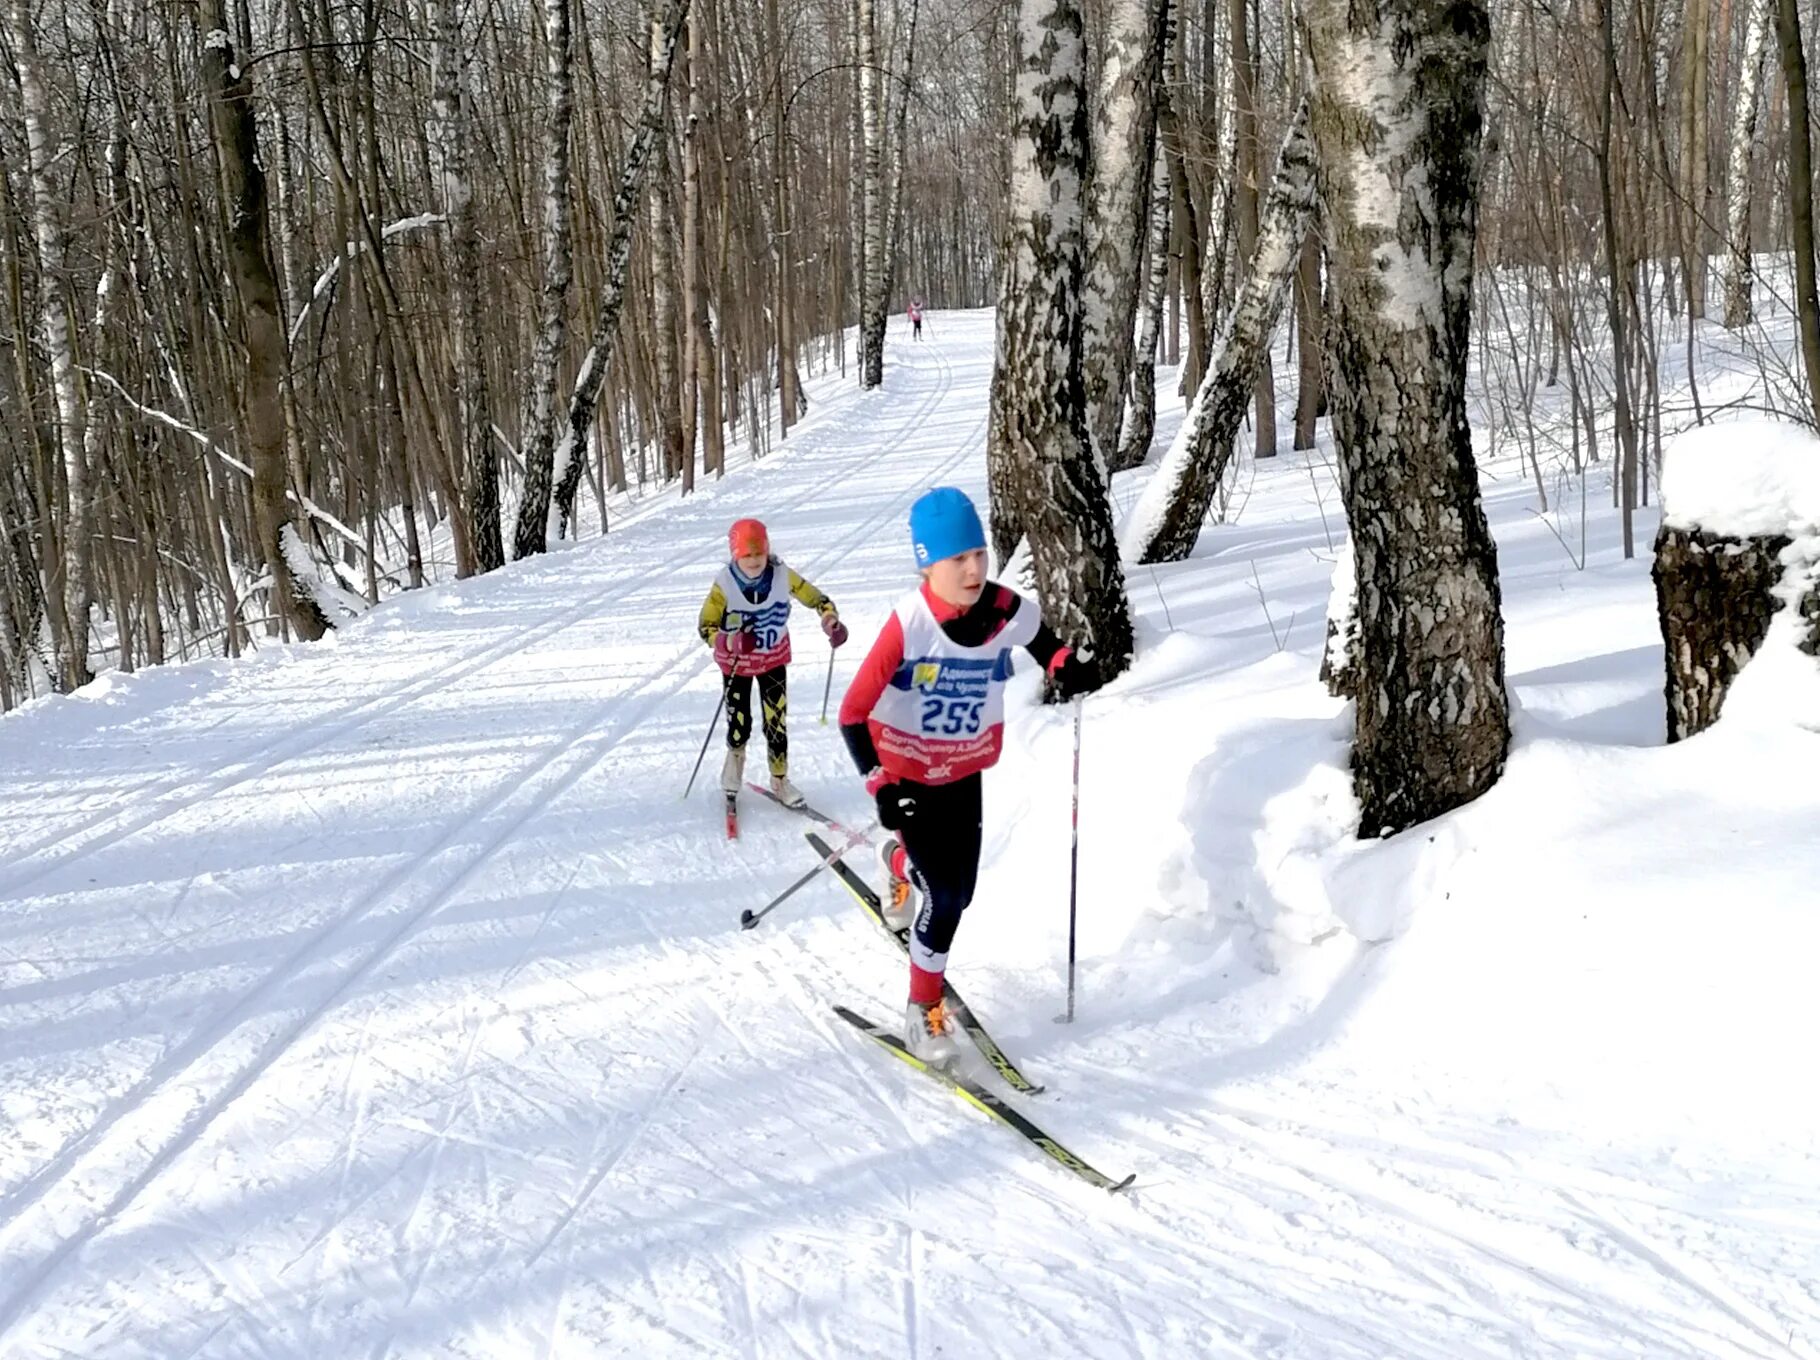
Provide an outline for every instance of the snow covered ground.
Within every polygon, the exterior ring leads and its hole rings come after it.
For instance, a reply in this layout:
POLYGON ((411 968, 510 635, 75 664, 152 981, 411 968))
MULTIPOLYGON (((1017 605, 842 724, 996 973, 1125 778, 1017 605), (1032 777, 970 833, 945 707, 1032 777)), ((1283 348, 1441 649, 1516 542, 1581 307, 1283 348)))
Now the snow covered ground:
MULTIPOLYGON (((104 680, 0 720, 0 1356, 19 1357, 789 1356, 1820 1357, 1820 892, 1820 735, 1759 722, 1663 747, 1660 650, 1646 555, 1622 562, 1601 467, 1592 473, 1583 571, 1574 508, 1545 522, 1514 456, 1487 464, 1486 499, 1499 536, 1517 742, 1504 781, 1473 807, 1370 847, 1349 842, 1345 711, 1314 680, 1341 512, 1323 450, 1243 471, 1232 512, 1186 563, 1130 573, 1142 653, 1134 670, 1085 706, 1079 1019, 1063 1027, 1071 722, 1019 679, 1006 760, 988 781, 986 870, 953 955, 954 978, 1047 1094, 1014 1102, 1105 1172, 1138 1178, 1121 1198, 1086 1187, 838 1022, 830 1005, 901 1015, 905 965, 832 880, 817 882, 748 934, 735 921, 812 864, 800 818, 755 800, 729 847, 710 791, 680 797, 716 699, 717 675, 691 627, 733 517, 763 516, 781 553, 839 601, 856 640, 838 659, 834 697, 912 572, 903 519, 920 489, 952 481, 983 495, 990 316, 939 314, 919 346, 894 332, 883 392, 830 387, 784 449, 681 502, 653 503, 603 537, 487 578, 398 599, 327 643, 104 680)), ((814 803, 857 823, 870 808, 820 707, 826 648, 799 614, 792 770, 814 803)), ((1128 508, 1146 472, 1115 487, 1128 508)))

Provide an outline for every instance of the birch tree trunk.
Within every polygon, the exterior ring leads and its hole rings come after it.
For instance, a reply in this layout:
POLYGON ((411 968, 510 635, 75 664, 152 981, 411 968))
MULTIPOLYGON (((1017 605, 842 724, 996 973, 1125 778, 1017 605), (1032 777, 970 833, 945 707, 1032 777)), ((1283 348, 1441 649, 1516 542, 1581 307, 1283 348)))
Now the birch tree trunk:
POLYGON ((1691 318, 1698 319, 1705 316, 1707 152, 1707 79, 1710 14, 1707 0, 1685 0, 1682 32, 1684 71, 1681 184, 1688 221, 1687 294, 1691 318))
MULTIPOLYGON (((693 469, 693 450, 685 447, 677 325, 680 308, 671 192, 673 183, 668 137, 661 129, 652 151, 651 190, 647 202, 650 235, 647 242, 652 278, 651 310, 654 330, 655 398, 664 477, 675 478, 693 469)), ((654 15, 649 26, 649 56, 652 70, 673 63, 675 54, 675 39, 667 40, 660 21, 654 15)), ((692 489, 686 481, 684 491, 692 489)))
POLYGON ((1767 54, 1771 0, 1745 0, 1749 7, 1745 39, 1739 62, 1739 73, 1728 152, 1727 261, 1724 289, 1724 324, 1729 330, 1745 326, 1752 318, 1752 271, 1750 241, 1751 199, 1750 165, 1757 124, 1763 73, 1767 54))
POLYGON ((1133 327, 1140 291, 1139 266, 1148 224, 1149 180, 1155 158, 1158 85, 1162 75, 1163 35, 1168 0, 1114 0, 1105 16, 1106 50, 1092 111, 1093 155, 1085 208, 1085 268, 1082 290, 1082 364, 1090 432, 1099 455, 1109 461, 1116 458, 1133 348, 1133 327))
POLYGON ((1820 301, 1816 297, 1812 180, 1812 162, 1807 71, 1797 0, 1777 0, 1778 40, 1787 93, 1789 150, 1789 189, 1796 282, 1796 309, 1810 404, 1816 424, 1820 426, 1820 301))
MULTIPOLYGON (((1233 76, 1233 128, 1236 171, 1233 198, 1238 237, 1238 259, 1252 260, 1259 240, 1261 156, 1257 99, 1258 63, 1248 24, 1247 0, 1229 0, 1229 22, 1233 76)), ((1275 457, 1277 449, 1274 377, 1266 332, 1264 349, 1253 372, 1255 407, 1254 449, 1256 458, 1275 457)))
POLYGON ((301 536, 291 520, 286 497, 286 448, 283 389, 288 357, 277 283, 269 251, 265 179, 259 157, 251 82, 237 63, 227 27, 226 0, 202 0, 201 15, 204 32, 202 68, 208 89, 228 234, 228 265, 239 304, 245 366, 242 378, 243 444, 252 468, 252 505, 259 550, 271 577, 273 607, 294 632, 306 640, 318 639, 329 628, 329 612, 311 590, 315 584, 301 536))
POLYGON ((572 30, 569 0, 544 0, 546 122, 543 172, 543 276, 539 325, 532 362, 529 412, 521 445, 525 473, 513 544, 516 559, 545 551, 555 452, 557 381, 567 337, 568 296, 573 276, 570 212, 570 137, 572 118, 572 30))
POLYGON ((1156 409, 1156 356, 1167 282, 1171 192, 1168 159, 1159 144, 1154 156, 1148 217, 1147 276, 1134 357, 1128 379, 1128 406, 1112 471, 1140 466, 1148 456, 1155 429, 1156 409))
POLYGON ((881 103, 881 76, 877 51, 877 21, 875 0, 857 0, 863 158, 862 179, 862 230, 865 265, 862 281, 860 328, 861 388, 870 389, 882 384, 883 348, 886 323, 885 198, 883 130, 881 103))
POLYGON ((906 129, 910 94, 914 84, 916 37, 920 5, 918 0, 910 0, 902 70, 893 84, 889 102, 891 113, 889 125, 890 170, 887 188, 888 200, 887 224, 884 233, 886 274, 882 292, 888 300, 896 288, 895 267, 902 240, 904 171, 907 147, 906 129))
POLYGON ((1482 0, 1310 0, 1305 20, 1315 79, 1309 107, 1337 313, 1329 333, 1335 439, 1355 558, 1359 639, 1353 775, 1364 838, 1395 832, 1458 806, 1486 791, 1502 771, 1509 738, 1496 551, 1481 504, 1464 400, 1489 21, 1482 0))
MULTIPOLYGON (((648 239, 652 278, 651 308, 654 331, 655 393, 664 477, 679 477, 694 462, 684 442, 677 333, 678 297, 675 245, 671 207, 672 179, 666 138, 661 132, 653 153, 651 192, 647 201, 650 235, 648 239)), ((651 37, 653 58, 658 58, 662 34, 654 23, 651 37)))
POLYGON ((1306 103, 1299 105, 1278 156, 1259 232, 1242 282, 1178 438, 1153 477, 1133 515, 1125 554, 1143 563, 1184 560, 1191 553, 1230 458, 1247 402, 1254 396, 1256 376, 1281 312, 1314 205, 1314 159, 1306 103))
POLYGON ((1005 285, 998 321, 995 372, 1003 428, 993 443, 1014 470, 1043 617, 1092 667, 1096 689, 1129 666, 1133 639, 1105 482, 1089 441, 1081 367, 1080 291, 1082 270, 1081 197, 1088 152, 1081 13, 1076 0, 1020 0, 1005 285))
POLYGON ((788 433, 802 414, 800 380, 796 362, 797 347, 793 309, 793 258, 795 251, 791 237, 784 74, 784 53, 778 11, 778 0, 765 0, 766 33, 773 73, 770 105, 772 116, 772 203, 774 278, 773 299, 780 433, 788 433))
POLYGON ((699 11, 689 25, 689 97, 685 152, 687 158, 686 231, 692 237, 686 252, 690 257, 690 282, 686 304, 698 402, 704 471, 724 476, 724 426, 722 421, 717 342, 710 323, 708 302, 710 273, 707 256, 705 203, 704 142, 707 136, 707 103, 703 93, 710 77, 706 14, 699 11))
POLYGON ((639 124, 626 151, 613 207, 613 225, 602 263, 602 290, 588 351, 577 376, 568 411, 568 426, 557 447, 554 473, 555 493, 548 533, 559 538, 567 534, 574 518, 575 498, 587 460, 589 440, 602 384, 613 353, 626 287, 633 226, 645 172, 662 120, 669 77, 679 32, 688 11, 688 0, 663 0, 661 17, 653 10, 654 33, 662 33, 662 43, 654 45, 639 124))
POLYGON ((1600 142, 1595 154, 1598 166, 1605 261, 1608 275, 1607 316, 1613 355, 1613 410, 1620 451, 1619 487, 1621 494, 1623 555, 1628 560, 1634 555, 1634 474, 1637 446, 1636 424, 1632 413, 1628 339, 1621 290, 1625 287, 1617 241, 1617 207, 1613 188, 1614 94, 1618 68, 1610 6, 1602 8, 1603 80, 1600 109, 1600 142))
POLYGON ((1316 441, 1315 424, 1325 408, 1324 310, 1321 275, 1321 248, 1318 229, 1311 227, 1303 243, 1295 287, 1298 365, 1298 386, 1293 445, 1296 450, 1313 449, 1316 441))
POLYGON ((480 346, 481 329, 478 231, 469 176, 467 113, 463 88, 463 50, 457 0, 429 0, 433 42, 432 64, 435 165, 442 209, 448 221, 450 257, 451 345, 460 429, 462 510, 472 538, 475 572, 484 574, 504 564, 499 504, 498 473, 486 369, 480 346))
MULTIPOLYGON (((8 13, 13 62, 17 72, 31 192, 31 222, 39 256, 39 328, 50 367, 57 412, 55 435, 64 475, 63 497, 67 507, 59 543, 44 545, 45 606, 50 620, 60 687, 68 691, 92 679, 89 656, 90 552, 94 507, 85 436, 84 405, 76 363, 67 302, 66 197, 56 181, 56 168, 67 150, 54 139, 49 96, 32 22, 34 6, 31 0, 12 0, 8 13)), ((46 518, 54 525, 60 518, 52 512, 46 518)))

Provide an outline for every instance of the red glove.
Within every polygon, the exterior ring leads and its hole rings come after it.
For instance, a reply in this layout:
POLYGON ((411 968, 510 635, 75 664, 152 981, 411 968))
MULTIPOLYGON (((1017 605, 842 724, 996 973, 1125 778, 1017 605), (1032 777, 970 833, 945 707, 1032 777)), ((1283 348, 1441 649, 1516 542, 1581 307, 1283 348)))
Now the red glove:
POLYGON ((757 650, 755 637, 751 630, 742 630, 736 631, 721 631, 716 633, 713 645, 716 662, 724 672, 731 674, 740 658, 757 650))
POLYGON ((822 628, 832 647, 838 649, 849 638, 848 630, 835 613, 830 612, 823 615, 821 621, 822 628))

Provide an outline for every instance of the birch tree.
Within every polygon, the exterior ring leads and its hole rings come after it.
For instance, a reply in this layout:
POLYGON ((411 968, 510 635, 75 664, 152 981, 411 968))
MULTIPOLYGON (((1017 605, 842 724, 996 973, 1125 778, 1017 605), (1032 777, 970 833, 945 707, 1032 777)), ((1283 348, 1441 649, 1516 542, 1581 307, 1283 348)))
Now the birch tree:
POLYGON ((627 150, 613 207, 613 225, 602 263, 602 290, 587 352, 576 379, 569 404, 567 426, 556 451, 554 477, 555 491, 547 533, 557 537, 566 535, 573 520, 575 499, 587 458, 589 440, 601 389, 613 352, 625 295, 633 227, 645 172, 661 126, 668 83, 680 29, 688 13, 688 0, 662 0, 663 10, 653 12, 654 32, 661 34, 661 42, 654 43, 639 122, 627 150))
POLYGON ((1309 110, 1337 314, 1329 335, 1334 431, 1355 562, 1358 663, 1352 767, 1364 838, 1398 831, 1472 800, 1496 781, 1504 765, 1509 734, 1496 551, 1481 504, 1464 400, 1490 16, 1479 0, 1309 0, 1304 19, 1314 76, 1309 110))
POLYGON ((1149 203, 1146 251, 1146 278, 1133 362, 1127 380, 1127 407, 1116 455, 1109 464, 1114 471, 1141 465, 1147 459, 1156 426, 1156 356, 1167 284, 1171 191, 1169 180, 1169 160, 1159 144, 1154 157, 1149 203))
POLYGON ((1097 688, 1129 666, 1133 638, 1105 482, 1089 440, 1081 365, 1082 190, 1088 151, 1081 12, 1075 0, 1021 0, 1012 137, 1009 235, 995 357, 996 419, 1003 424, 988 445, 1010 464, 1045 619, 1094 669, 1097 688))
POLYGON ((573 272, 570 218, 570 135, 572 119, 572 36, 569 0, 543 0, 546 59, 544 86, 546 99, 542 217, 543 275, 541 306, 531 374, 529 408, 521 448, 525 473, 513 538, 514 557, 521 558, 544 550, 554 464, 557 385, 567 334, 568 301, 573 272))
POLYGON ((1778 41, 1786 90, 1789 149, 1789 198, 1796 282, 1795 304, 1812 417, 1820 425, 1820 300, 1816 294, 1815 263, 1815 236, 1813 214, 1811 130, 1807 68, 1797 0, 1776 0, 1778 41))
POLYGON ((1247 403, 1255 396, 1257 376, 1282 310, 1289 283, 1297 265, 1314 203, 1314 164, 1305 103, 1298 107, 1278 156, 1261 223, 1241 284, 1181 431, 1141 498, 1127 532, 1126 555, 1144 563, 1183 560, 1190 554, 1228 464, 1247 403))
POLYGON ((1156 148, 1157 90, 1162 77, 1163 37, 1168 0, 1116 0, 1105 10, 1106 45, 1092 108, 1092 162, 1087 184, 1084 224, 1085 264, 1082 292, 1082 361, 1090 433, 1102 459, 1116 457, 1133 350, 1133 327, 1141 286, 1139 267, 1148 222, 1149 184, 1156 148))
POLYGON ((1746 0, 1748 11, 1744 43, 1739 53, 1739 69, 1727 159, 1727 259, 1724 290, 1724 326, 1735 330, 1749 323, 1752 315, 1751 212, 1751 154, 1755 140, 1763 74, 1768 46, 1771 0, 1746 0))
POLYGON ((432 25, 433 145, 442 211, 447 219, 450 254, 451 345, 460 430, 462 507, 473 545, 475 570, 483 574, 504 564, 499 502, 498 471, 486 367, 480 348, 480 268, 474 196, 470 182, 468 118, 463 88, 463 45, 457 0, 429 0, 429 17, 432 25))
MULTIPOLYGON (((1238 258, 1249 261, 1257 250, 1260 230, 1260 199, 1261 153, 1259 136, 1258 81, 1259 64, 1248 20, 1247 0, 1229 0, 1229 35, 1231 47, 1233 108, 1232 115, 1234 150, 1233 218, 1237 228, 1238 258)), ((1266 333, 1264 347, 1253 370, 1255 406, 1254 448, 1256 457, 1274 457, 1277 452, 1274 377, 1266 333)))
POLYGON ((56 167, 68 148, 55 136, 47 79, 35 37, 32 0, 11 0, 8 13, 13 62, 17 72, 31 192, 30 216, 39 262, 39 330, 50 367, 57 414, 53 429, 63 471, 65 511, 61 517, 61 541, 44 551, 44 595, 61 686, 73 690, 91 679, 89 647, 90 572, 88 558, 94 508, 85 431, 85 409, 68 312, 65 199, 56 181, 56 167))
POLYGON ((863 149, 862 192, 863 269, 860 320, 861 388, 871 389, 882 384, 883 352, 887 310, 886 205, 884 130, 882 103, 882 74, 877 47, 876 0, 856 0, 861 125, 863 149))
POLYGON ((207 81, 224 208, 228 224, 228 263, 239 304, 241 341, 245 356, 241 390, 242 430, 252 473, 252 507, 259 548, 271 581, 272 604, 285 623, 306 640, 318 639, 330 626, 330 611, 312 589, 315 573, 287 503, 283 384, 288 359, 278 287, 269 249, 265 179, 260 160, 250 79, 236 62, 224 0, 203 0, 203 70, 207 81))

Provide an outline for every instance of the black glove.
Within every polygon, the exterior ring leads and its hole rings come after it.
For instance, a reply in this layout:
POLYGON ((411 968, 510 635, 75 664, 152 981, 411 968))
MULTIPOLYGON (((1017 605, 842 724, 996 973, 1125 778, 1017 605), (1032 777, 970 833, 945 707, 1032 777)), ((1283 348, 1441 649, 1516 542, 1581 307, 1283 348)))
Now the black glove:
POLYGON ((1051 673, 1049 679, 1055 695, 1062 700, 1067 700, 1090 691, 1096 678, 1095 669, 1090 661, 1084 661, 1078 652, 1070 651, 1051 673))
POLYGON ((916 792, 913 786, 901 783, 886 783, 876 789, 875 798, 880 825, 887 830, 900 830, 913 821, 917 810, 916 792))

